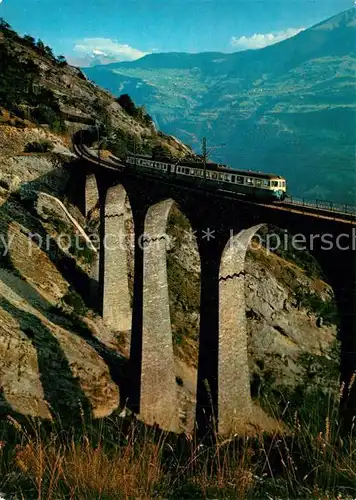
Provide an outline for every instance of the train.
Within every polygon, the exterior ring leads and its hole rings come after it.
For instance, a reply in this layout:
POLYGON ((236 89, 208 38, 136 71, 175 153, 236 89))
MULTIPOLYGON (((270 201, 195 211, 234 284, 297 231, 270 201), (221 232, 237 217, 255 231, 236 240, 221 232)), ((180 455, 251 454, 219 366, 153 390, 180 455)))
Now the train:
POLYGON ((287 196, 287 183, 284 177, 270 173, 266 173, 249 170, 237 170, 227 166, 208 162, 205 169, 203 164, 190 161, 166 159, 156 159, 146 155, 138 155, 128 154, 124 160, 129 165, 137 171, 147 172, 148 170, 154 176, 170 178, 178 178, 183 182, 200 186, 210 190, 218 190, 229 191, 253 200, 260 201, 283 201, 287 196))

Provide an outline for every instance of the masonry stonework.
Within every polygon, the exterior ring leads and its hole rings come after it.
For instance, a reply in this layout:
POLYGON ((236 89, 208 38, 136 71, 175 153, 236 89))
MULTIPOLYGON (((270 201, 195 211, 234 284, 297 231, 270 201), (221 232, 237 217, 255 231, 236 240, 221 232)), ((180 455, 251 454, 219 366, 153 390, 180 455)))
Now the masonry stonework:
POLYGON ((85 205, 84 216, 88 216, 89 212, 96 206, 99 200, 99 195, 96 178, 95 174, 91 174, 86 177, 85 194, 85 205))
POLYGON ((178 409, 175 376, 175 371, 168 291, 166 254, 167 242, 166 229, 168 216, 174 200, 166 200, 149 208, 145 221, 144 255, 143 272, 143 313, 141 390, 140 413, 145 422, 152 425, 157 424, 163 429, 175 431, 178 427, 178 409))
POLYGON ((220 264, 219 281, 219 336, 218 359, 218 429, 221 434, 229 434, 234 432, 251 419, 252 413, 252 405, 248 365, 246 316, 245 309, 245 285, 244 266, 247 249, 253 236, 262 226, 258 225, 231 237, 223 252, 220 264))
POLYGON ((117 331, 126 332, 131 329, 131 312, 128 279, 127 253, 125 233, 125 206, 126 192, 122 185, 118 185, 108 189, 105 202, 105 234, 103 242, 104 268, 103 307, 103 319, 111 328, 117 331))

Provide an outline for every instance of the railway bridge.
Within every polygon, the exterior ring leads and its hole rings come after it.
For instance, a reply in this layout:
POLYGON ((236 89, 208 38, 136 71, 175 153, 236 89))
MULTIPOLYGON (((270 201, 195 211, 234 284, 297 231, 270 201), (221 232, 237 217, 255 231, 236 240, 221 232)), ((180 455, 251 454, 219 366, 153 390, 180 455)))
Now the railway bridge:
POLYGON ((166 228, 171 206, 176 203, 189 220, 197 239, 201 264, 200 326, 197 395, 197 424, 203 430, 214 416, 220 433, 229 434, 251 419, 253 410, 248 370, 244 283, 244 265, 247 249, 254 235, 265 225, 271 225, 287 230, 291 234, 302 234, 310 244, 309 250, 319 263, 334 291, 340 317, 340 334, 342 349, 341 376, 345 389, 343 404, 345 420, 350 421, 356 413, 356 383, 349 391, 349 386, 356 369, 356 244, 355 214, 290 203, 274 205, 253 203, 242 199, 231 193, 218 193, 172 183, 132 171, 114 157, 104 160, 85 146, 74 142, 79 168, 75 169, 76 182, 82 193, 84 215, 99 202, 100 209, 100 253, 94 278, 98 285, 98 298, 103 319, 116 331, 131 331, 131 393, 129 404, 147 424, 157 424, 164 429, 176 430, 178 426, 178 410, 167 278, 166 251, 167 247, 166 228), (124 212, 126 196, 130 202, 135 230, 134 284, 133 302, 131 306, 129 293, 126 250, 120 243, 120 237, 124 232, 124 212), (110 233, 110 247, 103 244, 110 233), (321 235, 327 235, 329 243, 322 239, 321 235))

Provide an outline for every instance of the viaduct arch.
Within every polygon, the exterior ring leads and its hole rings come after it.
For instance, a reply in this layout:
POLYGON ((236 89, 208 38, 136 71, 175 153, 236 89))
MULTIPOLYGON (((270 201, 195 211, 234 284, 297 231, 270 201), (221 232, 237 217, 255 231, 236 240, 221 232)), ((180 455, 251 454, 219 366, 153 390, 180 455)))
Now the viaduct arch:
MULTIPOLYGON (((228 434, 250 419, 252 411, 248 369, 244 288, 244 262, 249 243, 258 230, 266 224, 288 229, 291 234, 302 233, 308 237, 317 234, 329 233, 334 238, 343 231, 351 238, 355 236, 353 227, 336 220, 319 219, 298 213, 282 213, 259 205, 235 203, 207 193, 195 195, 175 187, 162 185, 154 180, 138 181, 132 176, 106 175, 97 176, 100 197, 101 227, 99 294, 103 304, 103 316, 113 328, 128 330, 127 317, 132 317, 130 362, 132 370, 132 387, 131 406, 148 424, 156 423, 164 429, 177 430, 178 418, 168 291, 166 257, 167 241, 165 237, 168 215, 174 199, 196 231, 201 263, 201 310, 199 360, 197 394, 197 422, 201 431, 210 426, 213 419, 217 421, 220 434, 228 434), (132 316, 129 306, 126 256, 122 249, 105 250, 104 240, 107 232, 118 234, 123 231, 123 208, 126 192, 130 200, 135 228, 135 272, 132 316), (215 237, 209 241, 206 237, 207 228, 215 237)), ((311 252, 319 262, 333 287, 341 316, 342 366, 341 379, 346 383, 343 402, 346 418, 350 420, 356 413, 356 384, 348 391, 349 383, 356 368, 356 299, 356 266, 355 249, 350 247, 344 251, 334 246, 326 253, 318 240, 311 252)))

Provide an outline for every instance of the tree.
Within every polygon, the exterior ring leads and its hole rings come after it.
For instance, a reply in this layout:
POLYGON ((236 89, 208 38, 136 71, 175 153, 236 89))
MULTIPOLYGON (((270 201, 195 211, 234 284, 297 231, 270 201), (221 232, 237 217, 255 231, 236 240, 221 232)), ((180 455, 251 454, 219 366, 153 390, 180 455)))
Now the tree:
POLYGON ((23 38, 23 40, 29 44, 34 46, 35 44, 35 38, 29 35, 25 34, 23 38))
POLYGON ((40 39, 39 38, 36 44, 37 49, 42 53, 45 53, 45 46, 42 40, 40 39))
POLYGON ((63 66, 68 64, 66 59, 64 55, 59 55, 56 60, 59 65, 63 66))
POLYGON ((123 94, 118 98, 117 99, 118 104, 131 116, 135 117, 137 113, 137 109, 131 97, 127 94, 123 94))
POLYGON ((154 124, 152 117, 147 113, 146 113, 144 117, 144 123, 148 126, 153 126, 154 124))
POLYGON ((49 56, 50 58, 54 59, 54 56, 52 48, 49 46, 45 46, 44 48, 45 54, 49 56))
POLYGON ((26 62, 22 62, 2 44, 0 47, 0 73, 1 77, 0 94, 0 104, 10 110, 19 105, 29 101, 32 84, 36 79, 38 70, 31 61, 26 62))
POLYGON ((7 30, 12 31, 12 29, 9 23, 6 22, 4 18, 1 17, 0 20, 0 30, 7 30))
POLYGON ((173 157, 171 150, 164 144, 162 143, 157 145, 152 148, 152 157, 157 160, 162 159, 172 159, 173 157))

